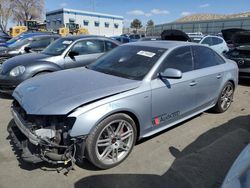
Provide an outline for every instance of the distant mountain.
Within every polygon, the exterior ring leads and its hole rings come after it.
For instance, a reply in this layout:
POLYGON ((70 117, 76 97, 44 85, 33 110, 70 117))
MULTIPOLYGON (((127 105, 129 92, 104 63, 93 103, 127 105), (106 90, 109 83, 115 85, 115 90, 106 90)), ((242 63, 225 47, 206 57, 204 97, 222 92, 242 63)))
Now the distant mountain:
POLYGON ((175 21, 176 22, 184 22, 201 21, 209 20, 224 19, 236 18, 243 17, 249 17, 250 19, 250 12, 244 12, 246 13, 230 14, 226 15, 222 14, 194 14, 187 16, 181 18, 175 21))

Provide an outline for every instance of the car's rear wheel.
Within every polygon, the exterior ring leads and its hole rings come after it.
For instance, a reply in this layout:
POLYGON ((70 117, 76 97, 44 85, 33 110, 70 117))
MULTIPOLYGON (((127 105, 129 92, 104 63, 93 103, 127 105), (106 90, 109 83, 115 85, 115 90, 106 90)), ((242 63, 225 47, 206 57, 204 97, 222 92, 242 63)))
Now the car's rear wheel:
POLYGON ((105 169, 111 168, 119 164, 128 157, 135 143, 137 133, 136 131, 136 127, 135 123, 131 117, 122 113, 112 115, 100 122, 90 134, 87 139, 86 142, 87 157, 93 164, 99 168, 105 169))
POLYGON ((223 86, 222 92, 221 92, 216 105, 214 108, 215 111, 219 113, 223 113, 223 112, 227 111, 231 104, 233 100, 234 92, 234 87, 232 83, 231 82, 227 82, 224 87, 223 86))

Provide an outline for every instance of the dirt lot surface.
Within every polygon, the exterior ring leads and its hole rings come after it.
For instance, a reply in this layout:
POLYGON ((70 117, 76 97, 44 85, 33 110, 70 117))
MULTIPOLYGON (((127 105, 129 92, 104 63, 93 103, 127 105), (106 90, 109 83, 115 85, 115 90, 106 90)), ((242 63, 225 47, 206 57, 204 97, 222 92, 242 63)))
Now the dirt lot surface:
POLYGON ((206 112, 169 130, 163 132, 148 139, 146 139, 137 144, 129 157, 119 166, 109 170, 98 170, 86 161, 83 165, 77 167, 66 176, 63 172, 59 173, 52 168, 43 164, 34 166, 25 163, 19 159, 10 143, 7 127, 12 121, 10 110, 11 100, 7 99, 0 99, 0 188, 8 188, 12 187, 23 188, 52 188, 60 187, 91 188, 95 187, 104 188, 126 188, 139 187, 144 188, 151 187, 155 188, 166 187, 186 187, 184 188, 193 187, 219 187, 233 162, 242 149, 250 142, 250 84, 244 83, 237 88, 234 102, 229 110, 223 114, 215 114, 211 112, 206 112))

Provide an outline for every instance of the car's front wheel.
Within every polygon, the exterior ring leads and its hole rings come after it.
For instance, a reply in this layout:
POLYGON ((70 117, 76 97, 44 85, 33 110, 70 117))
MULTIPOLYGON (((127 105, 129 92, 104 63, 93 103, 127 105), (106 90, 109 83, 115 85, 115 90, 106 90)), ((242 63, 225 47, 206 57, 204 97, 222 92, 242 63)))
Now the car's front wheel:
POLYGON ((219 113, 223 113, 223 112, 227 111, 227 110, 230 106, 233 100, 234 92, 234 87, 232 83, 231 82, 227 82, 224 87, 223 86, 222 92, 221 92, 216 105, 214 108, 215 111, 219 113))
POLYGON ((87 139, 86 142, 87 157, 93 164, 99 168, 104 169, 111 168, 121 163, 130 153, 135 143, 136 139, 137 132, 135 123, 131 117, 122 113, 112 115, 100 122, 90 134, 87 139))

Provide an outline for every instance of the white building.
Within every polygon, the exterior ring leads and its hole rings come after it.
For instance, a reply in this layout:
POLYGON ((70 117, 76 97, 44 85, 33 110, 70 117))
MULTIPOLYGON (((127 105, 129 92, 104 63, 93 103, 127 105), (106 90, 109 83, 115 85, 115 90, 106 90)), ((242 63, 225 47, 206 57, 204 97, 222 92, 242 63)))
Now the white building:
POLYGON ((123 19, 125 19, 121 16, 112 15, 93 12, 69 9, 68 9, 63 8, 58 10, 52 11, 46 13, 46 17, 47 29, 51 31, 57 31, 60 27, 64 27, 71 23, 79 24, 79 27, 82 27, 88 29, 89 33, 93 35, 112 36, 116 35, 120 35, 122 34, 123 24, 123 19))

